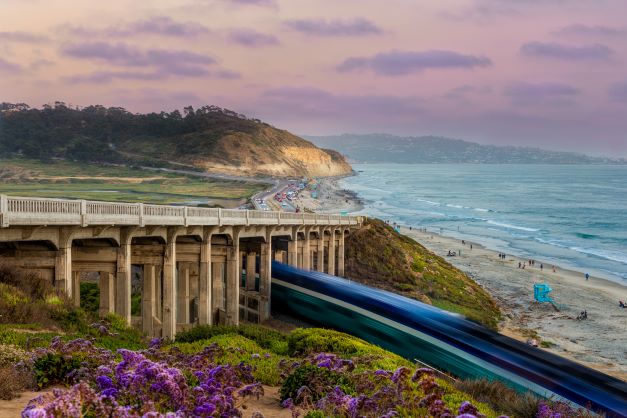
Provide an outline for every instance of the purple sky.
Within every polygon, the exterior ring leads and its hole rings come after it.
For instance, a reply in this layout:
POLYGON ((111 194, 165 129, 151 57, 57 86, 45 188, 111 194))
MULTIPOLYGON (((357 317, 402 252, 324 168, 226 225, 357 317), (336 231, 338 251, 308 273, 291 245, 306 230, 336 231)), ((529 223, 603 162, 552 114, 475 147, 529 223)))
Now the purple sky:
POLYGON ((299 134, 323 134, 380 132, 407 135, 441 135, 494 144, 515 144, 627 157, 627 0, 148 0, 110 0, 103 2, 64 0, 0 0, 0 101, 25 102, 35 106, 60 100, 76 105, 100 104, 125 107, 133 111, 170 110, 188 105, 216 104, 259 118, 299 134))

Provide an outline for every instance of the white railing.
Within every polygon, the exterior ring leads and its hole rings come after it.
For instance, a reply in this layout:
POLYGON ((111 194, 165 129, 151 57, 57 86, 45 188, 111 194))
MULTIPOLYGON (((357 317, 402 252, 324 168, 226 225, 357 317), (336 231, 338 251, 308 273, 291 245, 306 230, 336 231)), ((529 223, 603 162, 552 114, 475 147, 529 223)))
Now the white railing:
POLYGON ((207 208, 165 205, 153 205, 138 203, 126 203, 38 198, 17 197, 0 195, 0 226, 5 228, 14 225, 32 225, 36 226, 57 225, 136 225, 140 226, 151 225, 272 225, 280 225, 359 225, 362 221, 361 217, 337 215, 250 210, 242 210, 207 208))

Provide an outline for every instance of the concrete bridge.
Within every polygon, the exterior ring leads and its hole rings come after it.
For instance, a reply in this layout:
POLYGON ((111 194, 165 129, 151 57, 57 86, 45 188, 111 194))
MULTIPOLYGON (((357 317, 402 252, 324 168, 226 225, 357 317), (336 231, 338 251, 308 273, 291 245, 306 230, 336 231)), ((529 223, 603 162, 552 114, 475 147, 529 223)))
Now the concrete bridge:
POLYGON ((0 262, 41 275, 67 294, 76 305, 80 306, 80 281, 84 280, 97 281, 100 291, 100 315, 115 312, 151 336, 174 338, 177 331, 195 324, 238 324, 241 319, 253 322, 260 322, 270 317, 271 261, 276 259, 304 269, 312 269, 340 276, 344 276, 344 241, 347 234, 362 225, 361 217, 299 213, 235 210, 193 207, 17 197, 0 195, 0 262), (141 295, 140 315, 133 315, 131 301, 132 295, 141 295))

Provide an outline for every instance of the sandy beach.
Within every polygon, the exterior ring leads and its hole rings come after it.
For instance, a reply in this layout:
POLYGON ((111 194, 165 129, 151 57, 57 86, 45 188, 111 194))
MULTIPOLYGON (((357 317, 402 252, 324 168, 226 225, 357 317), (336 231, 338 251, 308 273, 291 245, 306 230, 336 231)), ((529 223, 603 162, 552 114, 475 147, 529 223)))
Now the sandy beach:
POLYGON ((498 256, 498 252, 490 250, 478 244, 468 242, 464 245, 460 240, 401 227, 401 232, 411 237, 461 270, 465 272, 487 290, 496 299, 503 311, 504 318, 500 325, 500 332, 523 341, 535 337, 540 341, 542 348, 627 381, 627 310, 619 307, 618 300, 627 300, 627 287, 608 280, 592 277, 587 281, 582 273, 557 267, 554 274, 552 265, 537 259, 534 267, 518 268, 518 263, 528 261, 509 255, 502 261, 498 256), (551 294, 561 308, 558 312, 551 304, 535 302, 533 296, 533 283, 548 283, 553 290, 551 294), (582 310, 587 310, 588 319, 580 321, 576 319, 582 310), (458 254, 452 257, 447 256, 449 250, 458 254), (544 269, 539 269, 542 262, 544 269))

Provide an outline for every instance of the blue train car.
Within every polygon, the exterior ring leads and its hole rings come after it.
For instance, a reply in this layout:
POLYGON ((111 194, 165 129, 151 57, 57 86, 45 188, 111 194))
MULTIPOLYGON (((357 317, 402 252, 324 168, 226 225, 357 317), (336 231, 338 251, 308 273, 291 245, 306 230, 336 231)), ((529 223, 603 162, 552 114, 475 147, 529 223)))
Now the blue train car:
POLYGON ((322 273, 301 270, 273 261, 272 298, 272 310, 281 310, 322 326, 346 332, 378 345, 411 360, 418 359, 462 378, 480 378, 497 379, 521 391, 531 391, 541 396, 562 399, 606 413, 609 417, 627 417, 627 383, 540 349, 534 348, 467 320, 460 316, 396 294, 376 289, 322 273))

